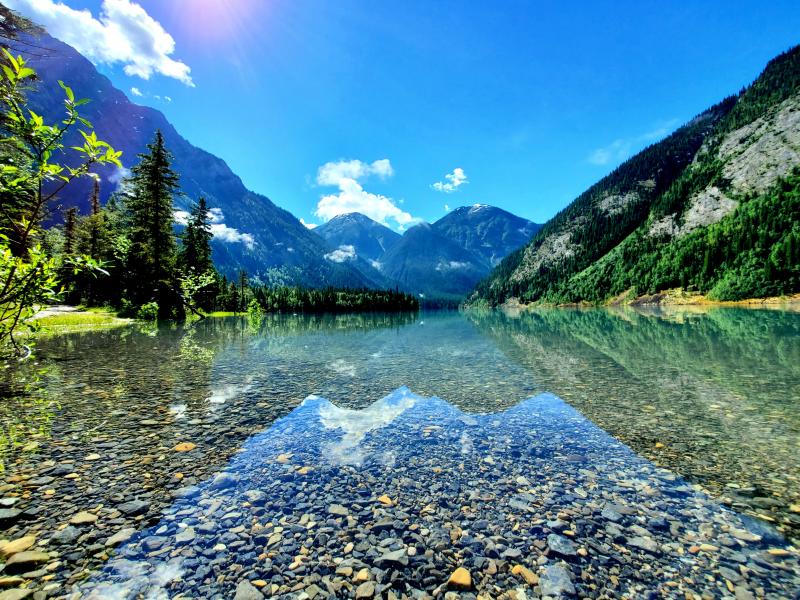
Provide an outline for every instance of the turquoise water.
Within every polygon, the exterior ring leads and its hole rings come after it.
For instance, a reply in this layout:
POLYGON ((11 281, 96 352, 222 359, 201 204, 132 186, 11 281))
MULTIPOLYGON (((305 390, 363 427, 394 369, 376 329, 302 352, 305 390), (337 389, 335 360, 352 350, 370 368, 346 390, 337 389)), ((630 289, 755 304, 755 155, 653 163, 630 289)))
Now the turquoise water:
POLYGON ((698 313, 588 310, 552 310, 516 315, 497 313, 426 313, 412 315, 277 316, 218 319, 154 330, 136 327, 47 338, 37 347, 37 362, 6 370, 1 417, 5 428, 3 496, 22 513, 6 524, 9 537, 34 535, 56 565, 49 580, 37 573, 23 584, 56 595, 107 594, 110 585, 122 598, 145 594, 228 596, 245 580, 258 582, 265 596, 354 596, 359 585, 374 584, 373 595, 430 593, 446 590, 449 573, 461 564, 472 572, 473 590, 495 596, 521 584, 510 568, 519 563, 543 580, 531 588, 538 594, 567 575, 577 594, 630 593, 659 588, 664 593, 787 593, 799 579, 795 553, 786 544, 800 532, 800 315, 791 312, 718 309, 698 313), (82 511, 98 517, 89 525, 70 525, 68 517, 82 511), (572 542, 565 554, 551 548, 552 534, 572 542), (711 580, 692 580, 697 570, 714 574, 711 580), (370 571, 369 581, 353 581, 363 567, 370 571), (344 514, 327 512, 332 503, 343 507, 344 514), (704 543, 717 551, 696 551, 704 543))

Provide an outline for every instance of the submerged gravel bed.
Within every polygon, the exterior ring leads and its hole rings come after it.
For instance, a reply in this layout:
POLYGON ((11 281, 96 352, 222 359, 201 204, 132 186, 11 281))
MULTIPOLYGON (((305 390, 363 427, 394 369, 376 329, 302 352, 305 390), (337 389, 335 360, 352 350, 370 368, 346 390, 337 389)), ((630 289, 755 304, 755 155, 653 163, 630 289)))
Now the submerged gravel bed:
POLYGON ((606 434, 553 395, 540 395, 498 414, 467 415, 439 399, 424 399, 402 389, 363 411, 343 410, 315 396, 264 432, 252 437, 221 473, 186 490, 151 528, 112 539, 95 528, 113 515, 104 508, 90 513, 97 518, 78 530, 85 536, 96 535, 97 548, 114 555, 101 570, 73 588, 70 597, 259 598, 367 598, 690 597, 790 597, 800 589, 800 565, 795 549, 770 527, 727 510, 668 471, 655 467, 606 434))

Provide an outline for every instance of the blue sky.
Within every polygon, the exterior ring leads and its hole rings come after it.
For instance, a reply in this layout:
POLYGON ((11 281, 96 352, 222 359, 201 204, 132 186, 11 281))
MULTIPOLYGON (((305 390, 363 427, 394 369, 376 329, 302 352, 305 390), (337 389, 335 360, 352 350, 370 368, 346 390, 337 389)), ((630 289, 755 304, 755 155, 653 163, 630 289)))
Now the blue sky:
POLYGON ((247 185, 310 223, 320 223, 340 211, 358 208, 398 230, 417 219, 436 220, 454 207, 476 203, 492 204, 541 223, 626 158, 755 78, 770 58, 800 41, 800 2, 753 2, 491 2, 264 0, 10 0, 7 5, 51 23, 51 31, 89 56, 133 101, 159 108, 189 141, 224 158, 247 185), (94 26, 99 35, 86 34, 94 26))

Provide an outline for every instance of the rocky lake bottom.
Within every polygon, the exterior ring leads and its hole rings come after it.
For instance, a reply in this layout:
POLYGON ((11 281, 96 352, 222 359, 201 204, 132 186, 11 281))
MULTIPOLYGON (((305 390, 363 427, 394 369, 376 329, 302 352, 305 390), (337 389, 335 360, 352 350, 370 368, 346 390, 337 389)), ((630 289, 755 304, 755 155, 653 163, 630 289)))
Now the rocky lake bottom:
POLYGON ((791 314, 745 311, 697 317, 566 311, 540 317, 437 315, 275 319, 257 324, 236 318, 158 330, 123 329, 43 339, 35 363, 5 374, 0 496, 0 555, 5 563, 0 578, 0 598, 387 598, 794 598, 800 590, 797 465, 800 317, 791 314), (647 351, 659 343, 660 371, 647 351))

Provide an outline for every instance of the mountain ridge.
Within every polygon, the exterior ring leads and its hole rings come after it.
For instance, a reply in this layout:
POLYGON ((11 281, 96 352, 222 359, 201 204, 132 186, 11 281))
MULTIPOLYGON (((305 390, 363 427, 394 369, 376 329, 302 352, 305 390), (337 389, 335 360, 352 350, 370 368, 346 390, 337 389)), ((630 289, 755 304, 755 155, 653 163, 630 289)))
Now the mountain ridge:
POLYGON ((343 261, 363 258, 392 284, 406 291, 448 302, 457 302, 507 254, 526 242, 540 226, 500 208, 484 204, 474 204, 456 208, 433 223, 422 222, 411 227, 401 236, 360 213, 350 213, 338 216, 313 230, 337 248, 343 261))
POLYGON ((595 302, 647 294, 679 287, 710 293, 713 299, 731 300, 796 292, 800 287, 800 208, 796 208, 798 179, 795 174, 800 164, 800 47, 794 47, 769 62, 760 76, 736 96, 730 96, 694 118, 665 139, 644 149, 596 183, 551 219, 524 247, 512 253, 475 289, 468 303, 496 305, 515 298, 523 302, 563 303, 595 302))

